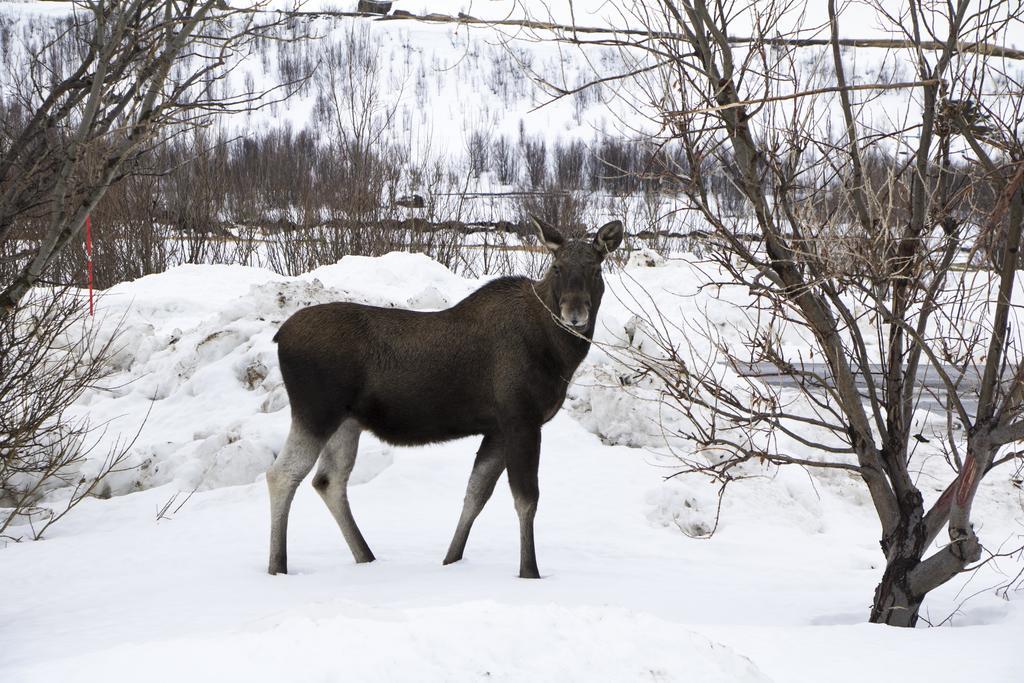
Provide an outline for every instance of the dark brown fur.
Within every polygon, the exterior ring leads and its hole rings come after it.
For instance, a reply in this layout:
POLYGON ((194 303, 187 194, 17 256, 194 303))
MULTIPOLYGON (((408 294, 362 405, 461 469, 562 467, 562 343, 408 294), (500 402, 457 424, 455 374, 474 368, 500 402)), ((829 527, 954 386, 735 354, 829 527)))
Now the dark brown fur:
POLYGON ((548 283, 521 278, 502 278, 487 284, 450 309, 428 313, 339 302, 311 307, 294 314, 278 332, 280 366, 291 401, 293 415, 318 435, 328 437, 346 417, 353 417, 381 439, 396 445, 418 445, 495 431, 513 417, 541 423, 555 414, 563 401, 568 382, 589 348, 588 342, 567 332, 543 306, 550 299, 548 283))

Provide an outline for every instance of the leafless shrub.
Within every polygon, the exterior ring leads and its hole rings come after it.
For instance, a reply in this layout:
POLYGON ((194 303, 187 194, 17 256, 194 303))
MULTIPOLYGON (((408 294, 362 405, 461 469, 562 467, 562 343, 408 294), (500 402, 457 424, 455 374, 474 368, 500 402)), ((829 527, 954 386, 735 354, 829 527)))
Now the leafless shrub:
POLYGON ((36 289, 23 299, 16 315, 0 318, 0 537, 17 540, 23 536, 13 536, 10 530, 28 523, 31 537, 36 539, 86 497, 102 494, 104 478, 124 465, 130 443, 120 442, 108 452, 101 462, 86 472, 81 468, 94 448, 99 429, 84 418, 69 418, 67 409, 87 391, 98 387, 108 371, 107 361, 117 342, 117 333, 100 337, 87 318, 88 306, 79 291, 63 289, 36 289), (54 495, 53 502, 45 502, 48 494, 54 495))
MULTIPOLYGON (((248 45, 264 55, 266 67, 315 94, 314 125, 297 131, 285 124, 232 139, 217 125, 196 129, 199 118, 164 125, 160 136, 135 149, 92 209, 95 282, 101 288, 187 262, 245 263, 294 273, 338 260, 346 254, 378 254, 393 249, 421 249, 458 269, 473 259, 459 254, 470 204, 465 196, 473 177, 490 170, 503 185, 519 185, 525 161, 528 189, 546 193, 579 190, 591 173, 596 159, 580 142, 555 145, 550 156, 543 140, 520 133, 519 144, 480 128, 468 139, 469 176, 461 166, 462 159, 430 158, 429 152, 419 152, 420 166, 410 163, 410 151, 396 142, 397 100, 384 98, 384 78, 394 77, 369 26, 352 24, 334 37, 320 41, 298 40, 303 32, 287 20, 276 27, 251 31, 248 45), (425 209, 396 208, 395 197, 412 192, 427 197, 425 209)), ((0 272, 12 280, 50 228, 48 212, 22 212, 0 244, 0 272)), ((46 281, 84 284, 85 256, 80 236, 69 240, 49 261, 46 281)), ((0 90, 1 151, 19 135, 31 112, 14 94, 0 90)), ((65 23, 63 33, 49 49, 38 51, 53 69, 71 69, 80 37, 65 23)), ((577 225, 584 223, 576 194, 539 198, 537 209, 554 220, 561 215, 577 225)), ((116 142, 114 134, 82 150, 81 168, 96 174, 116 142)), ((516 65, 530 56, 517 50, 493 50, 494 68, 521 85, 516 65)), ((227 93, 219 70, 204 73, 200 90, 214 100, 227 93)), ((250 78, 238 108, 257 107, 259 100, 256 83, 250 78)), ((646 187, 639 160, 630 160, 630 188, 646 187)), ((515 220, 512 199, 493 220, 515 220)), ((579 101, 590 101, 594 96, 583 90, 579 101)))
POLYGON ((565 144, 560 144, 555 147, 554 154, 555 180, 560 187, 566 189, 581 189, 584 185, 583 181, 586 177, 586 167, 588 156, 587 147, 581 141, 573 141, 565 144))
MULTIPOLYGON (((942 5, 914 0, 897 15, 875 2, 877 18, 911 45, 880 41, 890 57, 914 65, 914 81, 849 84, 837 2, 829 0, 828 68, 809 69, 799 56, 804 48, 783 17, 802 14, 791 2, 725 3, 684 2, 637 6, 644 35, 617 37, 627 78, 646 95, 653 136, 648 145, 684 155, 686 172, 666 178, 708 227, 704 248, 708 287, 750 321, 737 338, 727 339, 710 317, 670 322, 656 310, 647 314, 650 344, 635 356, 639 371, 659 379, 665 406, 677 411, 676 433, 689 447, 678 452, 684 472, 706 474, 723 486, 781 464, 846 472, 863 482, 879 519, 885 568, 874 595, 870 621, 902 626, 916 625, 922 603, 931 591, 976 566, 984 555, 973 504, 982 480, 1001 464, 1020 462, 1024 427, 1024 344, 1012 293, 1019 288, 1019 257, 1024 227, 1024 88, 1019 70, 1000 54, 1010 26, 1019 25, 1024 9, 1005 3, 976 6, 963 0, 942 5), (907 115, 871 117, 881 93, 902 99, 907 115), (734 39, 722 29, 743 13, 753 19, 753 39, 734 39), (937 455, 950 466, 945 474, 923 467, 922 453, 937 455), (838 133, 822 123, 834 111, 843 121, 838 133), (942 487, 936 497, 921 485, 924 480, 942 487), (941 422, 924 417, 924 409, 941 414, 941 422), (699 338, 707 354, 689 350, 699 338)), ((597 156, 620 175, 597 180, 629 192, 638 156, 622 142, 603 143, 597 156)), ((577 38, 568 28, 557 37, 570 42, 577 38)))
POLYGON ((466 143, 469 172, 473 178, 478 178, 490 169, 492 164, 491 153, 492 146, 490 133, 486 130, 476 129, 470 133, 466 143))
POLYGON ((548 174, 547 159, 547 150, 546 143, 541 139, 522 135, 520 142, 529 185, 533 189, 541 188, 544 184, 548 174))
POLYGON ((272 100, 272 92, 226 97, 220 85, 230 72, 232 62, 252 49, 261 36, 276 34, 287 21, 281 15, 262 13, 263 3, 247 4, 245 8, 232 8, 220 0, 186 3, 164 1, 143 3, 82 3, 76 12, 54 24, 55 31, 26 44, 28 53, 22 65, 28 77, 9 77, 25 113, 16 125, 0 127, 0 241, 19 240, 24 252, 0 284, 0 315, 12 315, 22 297, 42 279, 67 246, 80 240, 85 219, 112 184, 127 174, 138 157, 176 132, 203 126, 211 113, 243 109, 272 100))
POLYGON ((520 166, 518 152, 506 136, 496 136, 491 154, 497 181, 503 185, 514 185, 519 180, 520 166))
MULTIPOLYGON (((113 185, 92 214, 93 262, 96 288, 102 289, 149 274, 163 272, 181 261, 175 232, 164 219, 166 215, 160 204, 162 179, 156 175, 131 175, 113 185)), ((72 263, 55 265, 58 280, 66 282, 82 281, 74 276, 83 273, 85 266, 84 244, 73 244, 67 251, 72 263)))
POLYGON ((590 214, 591 207, 587 192, 567 190, 549 186, 538 192, 524 195, 522 202, 523 215, 533 215, 554 225, 558 225, 561 232, 568 238, 582 238, 586 233, 588 223, 594 224, 590 214))

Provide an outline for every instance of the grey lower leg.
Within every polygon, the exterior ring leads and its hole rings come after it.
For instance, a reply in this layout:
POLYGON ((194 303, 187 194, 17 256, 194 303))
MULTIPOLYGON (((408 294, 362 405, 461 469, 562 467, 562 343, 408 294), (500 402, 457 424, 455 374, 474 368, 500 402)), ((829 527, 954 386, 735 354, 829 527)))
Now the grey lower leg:
POLYGON ((293 422, 284 447, 267 473, 266 478, 269 492, 271 513, 271 532, 268 570, 270 574, 287 573, 287 527, 290 508, 296 489, 311 469, 323 444, 323 440, 315 437, 302 427, 293 422))
POLYGON ((520 567, 520 578, 540 578, 536 556, 534 534, 534 521, 538 502, 535 496, 531 501, 521 496, 516 497, 515 505, 520 524, 520 550, 521 554, 520 567))
POLYGON ((536 557, 534 537, 534 520, 539 499, 538 472, 540 444, 540 429, 521 432, 509 438, 506 454, 506 465, 508 469, 508 478, 520 524, 520 578, 540 578, 536 557))
POLYGON ((472 525, 492 494, 496 483, 505 467, 504 457, 497 439, 491 436, 486 436, 481 443, 468 484, 465 496, 463 509, 454 535, 444 561, 445 565, 462 560, 472 525))
POLYGON ((347 487, 350 475, 355 463, 361 426, 354 420, 346 420, 328 441, 321 456, 320 462, 313 484, 331 512, 339 526, 356 562, 360 563, 374 561, 374 556, 362 535, 353 517, 347 495, 347 487))

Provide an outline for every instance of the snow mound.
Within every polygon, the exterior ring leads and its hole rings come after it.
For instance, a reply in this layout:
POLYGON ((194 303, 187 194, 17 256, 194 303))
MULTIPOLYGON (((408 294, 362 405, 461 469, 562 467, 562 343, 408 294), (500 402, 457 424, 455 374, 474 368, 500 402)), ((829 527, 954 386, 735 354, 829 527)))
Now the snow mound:
POLYGON ((666 432, 660 417, 661 409, 656 386, 649 378, 636 383, 628 367, 604 363, 585 366, 578 374, 567 396, 567 407, 571 414, 587 429, 602 439, 606 444, 636 447, 661 447, 665 446, 666 432))
MULTIPOLYGON (((273 336, 285 318, 307 306, 339 300, 385 307, 437 310, 455 304, 487 280, 460 277, 423 254, 393 253, 374 258, 347 256, 339 262, 296 277, 284 277, 262 269, 237 266, 184 266, 117 286, 104 293, 99 306, 101 334, 120 330, 106 388, 86 394, 70 413, 106 427, 107 433, 81 474, 88 477, 99 469, 106 447, 137 433, 126 469, 110 476, 101 493, 115 496, 163 485, 186 492, 252 483, 262 476, 283 446, 290 422, 287 396, 279 370, 273 336)), ((638 255, 626 268, 608 273, 595 343, 568 390, 565 411, 606 445, 634 447, 636 459, 655 463, 665 475, 715 457, 684 438, 693 431, 688 416, 661 397, 662 386, 653 374, 636 370, 637 355, 656 363, 677 352, 690 366, 714 373, 739 392, 742 380, 722 364, 708 366, 709 339, 686 335, 685 321, 704 320, 724 339, 736 338, 747 324, 744 294, 723 290, 710 299, 703 264, 693 257, 664 259, 638 255), (677 325, 676 350, 667 349, 664 326, 677 325), (665 323, 649 316, 652 305, 667 318, 665 323)), ((777 510, 784 522, 815 534, 826 529, 816 486, 823 485, 862 505, 863 494, 845 471, 779 471, 776 467, 752 460, 735 470, 751 490, 746 494, 777 510)), ((659 485, 645 495, 649 523, 701 537, 714 527, 718 503, 705 479, 659 485)), ((390 447, 366 434, 351 483, 367 483, 391 465, 395 455, 390 447)), ((778 444, 811 459, 817 455, 778 435, 778 444)), ((746 513, 725 503, 725 525, 746 513)))
MULTIPOLYGON (((111 288, 101 299, 100 322, 104 334, 117 335, 110 364, 113 373, 103 389, 85 394, 73 411, 107 427, 107 433, 85 473, 98 469, 106 447, 115 444, 115 435, 137 433, 126 469, 109 477, 105 492, 114 495, 169 484, 185 491, 251 483, 264 473, 282 447, 289 423, 288 400, 279 369, 273 337, 282 322, 302 307, 338 301, 427 310, 448 307, 477 286, 458 277, 426 256, 397 253, 374 259, 353 257, 293 279, 263 270, 237 266, 184 266, 111 288)), ((367 482, 392 463, 391 448, 367 436, 351 483, 367 482)))
MULTIPOLYGON (((283 446, 290 420, 287 395, 279 370, 273 337, 282 322, 300 308, 337 300, 377 306, 433 310, 451 307, 486 280, 461 278, 423 254, 393 253, 375 258, 351 256, 297 277, 284 277, 266 270, 237 266, 184 266, 117 286, 104 293, 100 303, 100 323, 103 334, 119 334, 111 364, 113 374, 104 390, 88 393, 75 407, 76 414, 107 426, 109 446, 117 434, 137 434, 126 469, 110 476, 102 493, 117 495, 164 485, 186 492, 252 483, 262 476, 283 446)), ((630 363, 632 353, 658 360, 664 358, 663 342, 637 306, 648 296, 671 316, 695 315, 698 303, 690 296, 700 279, 699 265, 691 259, 669 259, 638 252, 624 270, 607 276, 608 291, 601 309, 597 340, 567 393, 566 412, 606 444, 639 448, 638 459, 658 460, 667 475, 681 466, 672 453, 704 458, 681 435, 688 428, 679 412, 659 400, 660 386, 652 376, 639 374, 630 363)), ((664 484, 647 493, 648 519, 652 525, 676 528, 691 536, 704 536, 713 527, 718 502, 705 482, 664 484)), ((366 434, 351 482, 367 483, 393 463, 393 449, 366 434)), ((766 495, 791 511, 791 522, 805 528, 816 525, 816 502, 802 491, 803 483, 766 495)), ((714 312, 725 333, 741 322, 734 310, 724 307, 714 312)), ((703 352, 700 339, 693 339, 689 353, 698 359, 703 352)), ((103 446, 82 474, 98 469, 103 446)), ((751 464, 749 475, 765 474, 751 464)))
MULTIPOLYGON (((490 278, 462 278, 423 254, 392 253, 377 258, 348 256, 338 262, 292 278, 265 270, 240 266, 184 266, 113 287, 104 293, 99 306, 102 333, 118 334, 111 363, 112 376, 105 389, 86 394, 74 409, 97 424, 107 424, 110 435, 138 433, 126 471, 110 476, 106 492, 115 495, 168 484, 185 491, 250 483, 262 475, 283 445, 289 424, 288 399, 279 370, 273 337, 282 322, 301 307, 344 300, 382 307, 436 310, 452 306, 490 278)), ((639 317, 619 300, 623 282, 611 275, 608 285, 614 289, 601 313, 602 324, 595 347, 578 374, 566 404, 571 414, 606 443, 648 448, 663 446, 680 425, 664 421, 653 380, 633 377, 618 355, 601 349, 613 348, 659 354, 655 337, 639 317)), ((666 260, 652 253, 635 255, 628 283, 654 291, 671 281, 676 289, 689 286, 692 263, 666 260)), ((352 482, 368 481, 392 462, 390 448, 368 436, 365 440, 352 482)))
POLYGON ((646 267, 651 268, 664 266, 667 261, 665 257, 654 250, 646 247, 637 249, 630 253, 627 263, 629 267, 635 268, 640 267, 646 267))
POLYGON ((708 538, 715 530, 717 525, 716 516, 717 500, 712 492, 685 485, 677 481, 671 480, 659 487, 650 490, 647 495, 645 501, 649 506, 647 517, 652 524, 665 527, 673 526, 689 537, 700 538, 708 538))
POLYGON ((343 616, 292 616, 275 623, 252 624, 251 628, 217 637, 193 637, 120 646, 82 656, 34 665, 30 674, 40 680, 108 681, 111 661, 124 671, 146 671, 148 681, 294 680, 421 681, 654 681, 699 681, 703 683, 764 683, 770 680, 752 662, 728 647, 654 616, 621 609, 511 606, 487 602, 415 610, 370 609, 352 603, 343 616))

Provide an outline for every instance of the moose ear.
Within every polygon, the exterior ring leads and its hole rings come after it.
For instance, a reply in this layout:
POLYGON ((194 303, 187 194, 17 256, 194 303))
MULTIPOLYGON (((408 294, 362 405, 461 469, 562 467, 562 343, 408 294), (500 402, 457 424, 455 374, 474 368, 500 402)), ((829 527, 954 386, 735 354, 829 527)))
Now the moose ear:
POLYGON ((624 234, 624 227, 621 221, 615 220, 602 226, 598 231, 594 239, 594 246, 603 254, 607 254, 614 250, 621 244, 624 234))
POLYGON ((553 253, 563 246, 565 240, 559 231, 542 220, 531 214, 530 220, 536 229, 542 243, 553 253))

